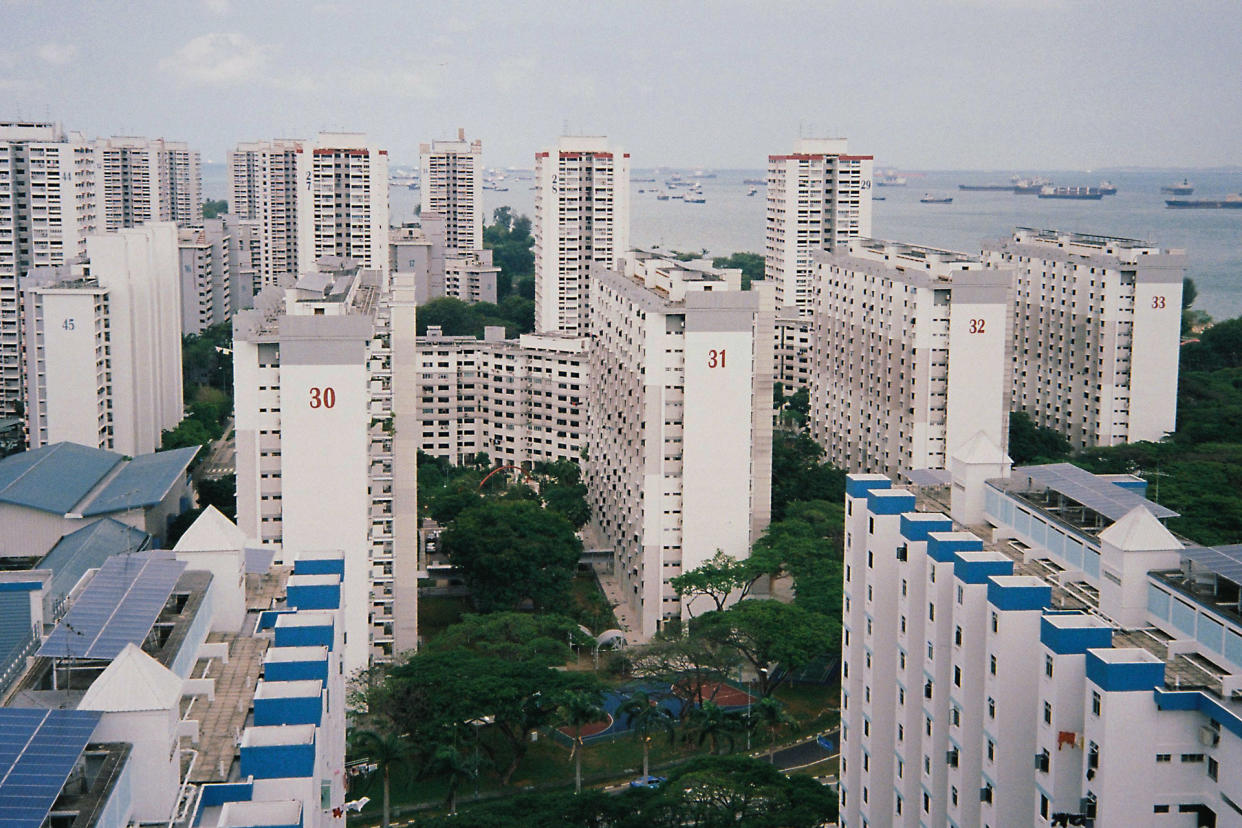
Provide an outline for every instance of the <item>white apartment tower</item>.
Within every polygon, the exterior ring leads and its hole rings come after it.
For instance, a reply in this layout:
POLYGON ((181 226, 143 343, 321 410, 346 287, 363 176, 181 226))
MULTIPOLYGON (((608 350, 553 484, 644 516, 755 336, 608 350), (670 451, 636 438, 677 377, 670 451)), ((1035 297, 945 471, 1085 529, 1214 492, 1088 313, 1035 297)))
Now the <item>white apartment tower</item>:
POLYGON ((23 400, 19 282, 32 267, 59 267, 84 257, 86 235, 95 230, 95 156, 91 143, 78 133, 65 133, 56 123, 0 122, 0 413, 11 415, 20 410, 23 400))
POLYGON ((1018 227, 1009 240, 986 244, 984 254, 990 263, 1015 270, 1012 395, 1014 407, 1026 411, 1036 423, 1064 434, 1076 448, 1160 440, 1175 429, 1183 278, 1185 271, 1185 251, 1164 249, 1140 240, 1018 227))
POLYGON ((579 462, 584 444, 588 341, 584 338, 559 335, 524 334, 518 339, 504 339, 504 327, 488 326, 482 340, 470 336, 446 337, 433 325, 418 340, 418 361, 420 450, 458 465, 486 452, 493 464, 527 465, 564 459, 579 462))
POLYGON ((178 235, 180 286, 182 317, 182 334, 199 334, 204 328, 225 322, 231 318, 236 309, 231 281, 234 272, 230 256, 233 246, 222 218, 204 220, 203 227, 182 229, 178 235))
POLYGON ((827 461, 847 471, 897 473, 917 469, 943 469, 953 453, 982 431, 996 445, 1007 445, 1010 350, 1008 297, 1011 271, 986 268, 980 257, 872 239, 854 239, 830 253, 817 252, 814 257, 813 349, 810 382, 811 434, 825 448, 827 461))
POLYGON ((1177 513, 1144 498, 1145 482, 1129 475, 1094 475, 1065 463, 1012 469, 1001 450, 981 436, 954 459, 950 484, 898 489, 883 475, 849 475, 846 490, 840 812, 841 826, 1093 826, 1234 825, 1242 822, 1237 790, 1242 779, 1242 617, 1235 598, 1242 589, 1242 556, 1235 547, 1208 548, 1182 542, 1161 523, 1177 513))
POLYGON ((199 152, 189 149, 184 142, 125 136, 98 140, 95 144, 97 173, 98 221, 101 229, 111 231, 154 221, 169 221, 183 227, 198 226, 202 223, 201 169, 199 152))
POLYGON ((399 279, 393 291, 386 291, 384 275, 349 262, 333 262, 330 269, 305 274, 292 288, 266 288, 256 299, 254 309, 240 313, 234 320, 235 412, 237 440, 238 525, 247 537, 293 558, 302 550, 335 549, 345 552, 345 586, 351 605, 369 607, 369 611, 348 617, 347 669, 351 671, 417 646, 417 552, 416 459, 418 440, 413 285, 399 279))
POLYGON ((388 273, 389 251, 388 152, 369 143, 365 135, 353 133, 321 133, 316 141, 303 143, 296 155, 298 191, 297 239, 298 273, 310 272, 322 257, 352 258, 363 268, 388 273))
POLYGON ((299 272, 298 241, 298 158, 301 141, 288 139, 241 143, 229 154, 229 210, 241 220, 258 222, 257 240, 260 251, 255 261, 259 286, 255 290, 256 295, 263 286, 279 284, 282 276, 293 277, 299 272))
POLYGON ((801 139, 796 140, 793 153, 768 156, 765 261, 765 278, 776 283, 777 308, 795 308, 803 317, 811 313, 813 252, 837 248, 851 239, 871 236, 872 218, 871 196, 873 156, 847 155, 847 139, 801 139))
POLYGON ((586 335, 588 327, 590 276, 594 268, 618 269, 629 244, 630 218, 629 154, 612 149, 605 137, 576 136, 560 138, 556 148, 536 153, 534 243, 536 294, 536 332, 586 335))
POLYGON ((685 606, 669 584, 671 578, 700 565, 719 550, 742 560, 769 522, 772 448, 773 312, 770 292, 759 282, 748 292, 740 291, 740 270, 717 270, 704 261, 683 264, 637 253, 627 256, 623 272, 598 267, 592 275, 591 340, 588 374, 585 478, 592 510, 592 528, 601 544, 613 547, 615 576, 629 600, 632 640, 648 640, 668 619, 681 619, 704 610, 702 606, 685 606))
POLYGON ((466 141, 464 129, 459 129, 457 140, 438 140, 420 145, 420 195, 421 213, 437 212, 447 216, 445 247, 452 252, 482 249, 484 220, 481 196, 481 161, 482 145, 480 140, 466 141))
POLYGON ((135 456, 158 450, 164 430, 175 428, 183 416, 181 344, 181 309, 178 270, 177 228, 172 223, 153 223, 87 239, 90 271, 71 275, 66 267, 34 269, 22 282, 27 433, 31 449, 65 440, 135 456))

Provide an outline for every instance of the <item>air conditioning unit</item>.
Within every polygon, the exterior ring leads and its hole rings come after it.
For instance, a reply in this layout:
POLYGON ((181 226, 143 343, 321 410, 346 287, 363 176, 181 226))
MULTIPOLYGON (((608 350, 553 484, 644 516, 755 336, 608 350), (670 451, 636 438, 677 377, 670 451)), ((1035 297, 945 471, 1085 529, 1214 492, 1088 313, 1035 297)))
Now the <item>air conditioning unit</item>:
POLYGON ((1034 765, 1036 770, 1047 773, 1050 768, 1050 755, 1047 751, 1043 751, 1035 755, 1034 765))
POLYGON ((906 543, 896 547, 896 560, 904 562, 908 560, 908 548, 906 543))
POLYGON ((1220 736, 1219 731, 1209 726, 1205 725, 1200 727, 1199 732, 1199 739, 1202 745, 1209 747, 1213 747, 1219 744, 1220 736))
POLYGON ((946 762, 949 767, 959 767, 959 751, 956 749, 946 751, 946 762))
POLYGON ((980 802, 992 803, 993 799, 993 789, 990 784, 980 789, 979 798, 980 802))

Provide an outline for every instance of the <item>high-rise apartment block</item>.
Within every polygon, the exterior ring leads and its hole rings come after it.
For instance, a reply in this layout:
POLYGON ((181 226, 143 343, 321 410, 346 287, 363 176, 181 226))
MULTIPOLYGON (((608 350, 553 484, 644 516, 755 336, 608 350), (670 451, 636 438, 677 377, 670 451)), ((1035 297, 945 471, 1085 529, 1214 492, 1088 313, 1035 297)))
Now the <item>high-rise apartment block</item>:
POLYGON ((587 335, 590 279, 593 268, 618 268, 629 245, 630 215, 629 154, 611 149, 605 137, 561 137, 556 148, 536 153, 534 243, 536 294, 536 332, 587 335))
POLYGON ((255 299, 255 309, 238 314, 234 321, 235 410, 237 442, 238 526, 248 537, 292 559, 292 550, 340 549, 346 557, 345 589, 353 605, 370 608, 348 617, 347 670, 417 647, 417 546, 416 465, 418 422, 413 285, 398 281, 390 291, 382 273, 360 269, 355 262, 323 260, 320 271, 307 273, 292 288, 267 288, 255 299))
POLYGON ((811 434, 825 449, 827 461, 847 471, 897 473, 915 469, 943 469, 953 453, 981 432, 993 443, 1007 446, 1010 349, 1008 296, 1012 271, 985 267, 981 257, 878 240, 856 239, 831 253, 817 252, 814 258, 813 350, 810 383, 811 434))
POLYGON ((770 292, 759 282, 752 291, 740 291, 740 270, 717 270, 704 262, 682 263, 634 253, 626 258, 623 272, 600 268, 593 272, 585 469, 594 530, 600 542, 614 549, 614 572, 628 600, 634 638, 647 641, 669 619, 681 619, 703 607, 683 605, 668 580, 703 563, 719 550, 739 559, 747 557, 752 544, 769 523, 772 446, 773 312, 770 292))
POLYGON ((482 145, 480 140, 467 141, 463 130, 459 129, 457 140, 439 140, 420 145, 420 197, 421 213, 442 213, 447 219, 445 244, 449 251, 465 251, 481 249, 484 218, 481 197, 481 163, 482 145))
POLYGON ((178 239, 182 328, 183 335, 198 334, 205 328, 226 322, 235 312, 230 254, 233 246, 222 218, 204 220, 203 227, 180 230, 178 239))
POLYGON ((984 254, 995 265, 1014 269, 1012 400, 1015 408, 1026 411, 1036 423, 1064 434, 1076 448, 1158 440, 1175 429, 1183 278, 1185 271, 1185 251, 1164 249, 1140 240, 1018 227, 1009 240, 987 244, 984 254))
POLYGON ((831 250, 854 238, 871 236, 872 212, 871 195, 873 156, 847 155, 847 139, 803 139, 797 139, 792 154, 770 155, 768 159, 765 259, 765 278, 776 283, 777 308, 795 308, 803 317, 811 313, 813 252, 831 250))
POLYGON ((1240 817, 1233 791, 1242 780, 1236 760, 1242 746, 1242 624, 1235 599, 1242 587, 1242 558, 1233 546, 1214 549, 1184 544, 1161 523, 1177 514, 1143 497, 1145 482, 1128 475, 1097 476, 1067 464, 1013 468, 997 447, 980 440, 954 460, 951 485, 902 490, 880 475, 849 475, 846 496, 840 805, 842 826, 998 826, 1234 824, 1240 817))
POLYGON ((27 429, 30 448, 65 441, 116 451, 132 456, 153 452, 161 446, 163 430, 174 429, 183 417, 181 346, 181 309, 178 270, 177 228, 172 223, 155 223, 88 238, 89 267, 35 268, 22 282, 23 345, 27 429))
POLYGON ((487 327, 483 340, 468 336, 446 337, 434 325, 418 341, 421 440, 418 450, 460 465, 480 453, 487 454, 492 463, 525 466, 564 459, 580 462, 584 443, 585 397, 587 383, 587 339, 560 335, 523 334, 519 339, 504 339, 504 327, 487 327))
POLYGON ((288 139, 241 143, 228 155, 229 171, 229 209, 238 219, 258 222, 257 236, 259 252, 256 262, 260 287, 279 284, 281 277, 294 277, 299 271, 298 240, 298 157, 302 141, 288 139))
POLYGON ((316 141, 303 143, 296 157, 298 189, 297 200, 297 274, 313 270, 317 261, 324 257, 352 258, 362 267, 387 274, 389 261, 388 153, 369 143, 366 135, 353 133, 321 133, 316 141))
POLYGON ((200 155, 182 142, 126 136, 103 139, 96 142, 98 185, 98 221, 101 229, 110 231, 154 221, 170 221, 184 227, 200 225, 202 221, 201 170, 200 155))

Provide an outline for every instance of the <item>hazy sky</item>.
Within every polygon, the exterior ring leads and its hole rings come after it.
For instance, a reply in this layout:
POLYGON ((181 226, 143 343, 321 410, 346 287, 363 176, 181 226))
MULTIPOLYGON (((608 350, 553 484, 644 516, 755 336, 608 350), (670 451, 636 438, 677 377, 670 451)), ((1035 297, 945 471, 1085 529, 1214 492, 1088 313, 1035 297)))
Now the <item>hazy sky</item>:
POLYGON ((525 166, 563 131, 606 134, 632 154, 634 166, 762 167, 769 152, 785 151, 798 134, 846 136, 853 152, 875 154, 878 164, 920 168, 995 169, 1242 164, 1242 1, 1174 2, 1170 0, 856 0, 852 2, 604 2, 268 2, 257 0, 70 1, 0 0, 0 118, 49 118, 92 135, 135 134, 188 140, 215 162, 238 140, 311 136, 322 128, 367 131, 399 162, 416 162, 418 142, 451 135, 459 125, 483 140, 486 164, 525 166))

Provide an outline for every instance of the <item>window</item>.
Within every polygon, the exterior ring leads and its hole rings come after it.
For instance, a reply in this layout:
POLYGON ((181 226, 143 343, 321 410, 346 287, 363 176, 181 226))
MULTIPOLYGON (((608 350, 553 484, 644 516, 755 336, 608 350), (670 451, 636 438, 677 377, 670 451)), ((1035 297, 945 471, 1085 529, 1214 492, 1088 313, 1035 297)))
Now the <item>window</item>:
POLYGON ((1101 698, 1099 693, 1095 691, 1092 691, 1091 705, 1092 715, 1099 716, 1101 712, 1101 698))
POLYGON ((872 551, 868 551, 868 561, 867 565, 869 569, 873 568, 874 557, 874 553, 872 551))
POLYGON ((897 730, 897 738, 899 742, 904 741, 904 726, 899 723, 897 730))
POLYGON ((954 665, 954 686, 961 688, 961 671, 960 666, 954 665))
POLYGON ((1219 765, 1216 759, 1209 757, 1207 761, 1207 775, 1215 782, 1218 778, 1219 765))
POLYGON ((963 603, 964 592, 964 588, 959 584, 956 591, 956 601, 959 605, 963 603))
POLYGON ((1170 813, 1170 806, 1167 804, 1157 804, 1153 806, 1153 813, 1170 813))
POLYGON ((958 625, 955 629, 955 645, 960 647, 962 644, 962 628, 958 625))
POLYGON ((998 614, 995 612, 991 612, 991 628, 993 633, 998 633, 998 614))
POLYGON ((1053 660, 1051 655, 1046 655, 1045 660, 1045 674, 1048 678, 1052 678, 1053 674, 1053 660))
POLYGON ((903 614, 900 618, 900 632, 904 634, 906 631, 906 618, 903 614))
POLYGON ((1197 753, 1195 754, 1181 754, 1180 759, 1182 763, 1200 763, 1204 761, 1206 755, 1197 753))
POLYGON ((922 796, 922 800, 923 810, 924 813, 929 813, 930 807, 930 797, 928 793, 924 792, 922 796))
POLYGON ((958 804, 958 792, 956 786, 951 786, 951 801, 952 805, 956 807, 958 804))
POLYGON ((989 670, 992 675, 996 675, 997 671, 997 659, 995 655, 991 655, 989 663, 989 670))
POLYGON ((994 759, 995 746, 993 741, 989 739, 987 742, 986 753, 988 761, 993 761, 994 759))
POLYGON ((930 620, 934 621, 935 618, 934 613, 934 604, 929 602, 929 612, 928 616, 930 620))
POLYGON ((902 798, 898 795, 896 798, 896 804, 895 806, 896 814, 901 815, 903 806, 902 798))
POLYGON ((1047 819, 1049 815, 1049 801, 1045 795, 1040 794, 1040 798, 1039 813, 1041 818, 1047 819))
POLYGON ((1171 754, 1163 753, 1165 754, 1157 754, 1154 760, 1158 763, 1166 763, 1171 762, 1171 754))
POLYGON ((932 721, 930 717, 925 717, 925 729, 926 735, 931 736, 932 734, 932 721))
POLYGON ((1044 722, 1047 724, 1052 724, 1052 707, 1050 702, 1045 701, 1043 707, 1044 722))
POLYGON ((995 719, 995 711, 996 707, 994 698, 989 697, 987 700, 988 715, 990 719, 995 719))
POLYGON ((863 755, 863 768, 864 772, 869 772, 869 754, 865 753, 863 755))
POLYGON ((932 642, 927 642, 927 658, 931 661, 934 657, 934 648, 932 642))

